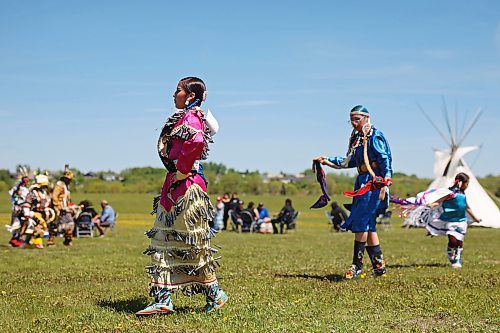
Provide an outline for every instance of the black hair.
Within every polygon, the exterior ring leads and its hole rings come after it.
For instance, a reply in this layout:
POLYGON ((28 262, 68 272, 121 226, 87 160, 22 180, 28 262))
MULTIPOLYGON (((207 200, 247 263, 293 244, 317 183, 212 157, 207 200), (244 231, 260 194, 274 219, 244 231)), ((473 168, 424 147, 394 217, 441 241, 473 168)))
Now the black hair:
POLYGON ((465 191, 465 186, 469 183, 470 177, 466 174, 462 172, 460 173, 458 173, 455 177, 455 182, 453 186, 448 189, 452 190, 456 190, 465 191))
POLYGON ((69 185, 72 181, 73 180, 65 176, 61 176, 60 180, 64 182, 67 185, 69 185))
POLYGON ((185 77, 179 81, 182 88, 188 93, 194 93, 195 95, 194 101, 193 101, 192 105, 195 106, 201 106, 202 103, 204 98, 204 94, 206 90, 206 86, 204 82, 200 78, 194 77, 185 77))
POLYGON ((87 200, 84 200, 79 203, 80 206, 83 206, 83 208, 87 208, 92 206, 93 205, 91 201, 87 200))
POLYGON ((254 204, 255 206, 254 202, 250 201, 252 202, 249 202, 247 208, 251 209, 254 208, 254 204))
POLYGON ((285 200, 285 205, 290 205, 291 207, 292 203, 292 200, 288 198, 285 200))

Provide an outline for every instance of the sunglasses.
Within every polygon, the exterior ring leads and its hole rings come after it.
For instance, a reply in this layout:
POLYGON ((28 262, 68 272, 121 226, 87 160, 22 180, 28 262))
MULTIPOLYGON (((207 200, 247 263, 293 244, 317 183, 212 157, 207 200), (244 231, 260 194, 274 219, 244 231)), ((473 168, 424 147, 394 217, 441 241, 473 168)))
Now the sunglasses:
POLYGON ((348 122, 349 123, 353 122, 355 123, 359 123, 360 121, 366 117, 367 116, 360 116, 362 117, 353 118, 352 116, 348 122))

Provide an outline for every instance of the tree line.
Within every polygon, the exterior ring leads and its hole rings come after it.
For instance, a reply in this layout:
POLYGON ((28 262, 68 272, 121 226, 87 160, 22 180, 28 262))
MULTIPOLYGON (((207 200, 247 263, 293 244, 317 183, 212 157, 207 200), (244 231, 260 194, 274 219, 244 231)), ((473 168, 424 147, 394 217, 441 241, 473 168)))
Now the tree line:
MULTIPOLYGON (((237 192, 241 194, 264 195, 319 195, 321 190, 312 171, 305 170, 302 177, 296 178, 286 182, 276 178, 268 178, 264 179, 263 174, 257 171, 248 171, 242 172, 228 167, 220 163, 208 162, 203 164, 205 175, 209 183, 210 193, 237 192)), ((108 171, 101 171, 89 174, 85 174, 74 168, 75 178, 72 187, 72 192, 89 193, 159 193, 165 177, 166 172, 164 168, 142 167, 135 167, 118 172, 108 171)), ((398 172, 393 175, 393 185, 390 190, 392 194, 401 197, 412 196, 426 189, 432 180, 428 178, 419 178, 414 175, 408 175, 398 172)), ((335 172, 326 174, 327 182, 327 189, 330 194, 338 194, 352 190, 355 177, 343 172, 335 172)), ((479 179, 484 188, 492 195, 500 198, 500 176, 490 175, 479 179)), ((14 185, 15 179, 7 169, 0 169, 0 191, 5 192, 14 185)), ((61 171, 52 174, 53 182, 60 177, 61 171)))

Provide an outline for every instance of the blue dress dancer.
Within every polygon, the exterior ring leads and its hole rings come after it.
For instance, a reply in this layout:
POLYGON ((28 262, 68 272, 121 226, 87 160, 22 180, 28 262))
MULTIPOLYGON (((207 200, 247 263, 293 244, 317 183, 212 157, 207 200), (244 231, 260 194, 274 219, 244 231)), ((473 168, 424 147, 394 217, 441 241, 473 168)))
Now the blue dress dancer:
POLYGON ((353 192, 345 192, 346 195, 353 197, 353 201, 350 208, 351 214, 340 228, 352 231, 355 235, 353 259, 352 265, 345 275, 345 279, 351 280, 357 278, 363 271, 363 259, 365 247, 372 263, 374 276, 380 276, 386 273, 385 264, 376 229, 376 217, 388 208, 389 199, 388 188, 392 183, 392 158, 390 148, 387 140, 381 131, 370 125, 370 114, 366 107, 359 105, 350 110, 350 122, 353 128, 346 157, 339 156, 329 157, 321 156, 314 159, 322 164, 336 169, 351 168, 357 168, 358 174, 353 192))

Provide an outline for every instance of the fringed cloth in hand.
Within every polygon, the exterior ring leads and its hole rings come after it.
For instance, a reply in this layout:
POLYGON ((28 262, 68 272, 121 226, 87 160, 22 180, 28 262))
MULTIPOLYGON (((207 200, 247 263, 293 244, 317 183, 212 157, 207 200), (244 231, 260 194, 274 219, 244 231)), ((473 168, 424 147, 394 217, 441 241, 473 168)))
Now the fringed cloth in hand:
POLYGON ((438 220, 443 210, 440 206, 432 208, 428 206, 434 202, 453 194, 453 192, 446 188, 439 188, 437 189, 432 189, 419 193, 413 198, 402 199, 402 198, 391 197, 390 202, 400 206, 399 212, 399 216, 405 219, 402 226, 409 227, 425 227, 435 220, 438 220))
POLYGON ((326 179, 324 171, 321 166, 320 162, 318 161, 313 161, 312 169, 316 174, 316 178, 317 180, 320 185, 322 191, 322 195, 320 197, 310 208, 321 208, 326 206, 330 200, 330 196, 327 194, 326 185, 326 179))
POLYGON ((375 176, 374 178, 363 185, 362 187, 355 191, 346 191, 345 190, 344 195, 350 197, 354 197, 361 196, 371 191, 381 189, 390 184, 390 180, 386 180, 382 177, 378 176, 375 176))
POLYGON ((151 278, 152 292, 159 287, 164 287, 173 291, 179 291, 188 296, 199 293, 205 293, 208 286, 218 282, 214 271, 218 266, 217 260, 221 257, 213 258, 218 250, 211 246, 210 241, 215 235, 214 231, 209 227, 209 222, 214 218, 214 210, 208 196, 199 185, 194 184, 189 187, 184 195, 178 198, 175 204, 168 212, 163 206, 156 203, 153 209, 157 216, 154 227, 145 234, 151 239, 151 244, 144 253, 152 257, 152 265, 145 267, 151 278))

